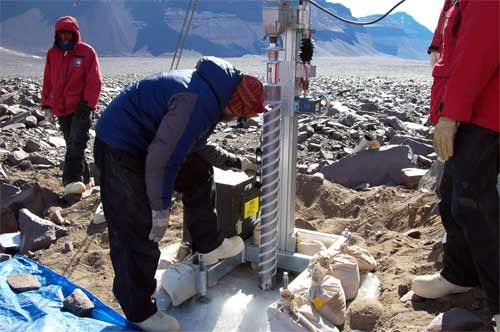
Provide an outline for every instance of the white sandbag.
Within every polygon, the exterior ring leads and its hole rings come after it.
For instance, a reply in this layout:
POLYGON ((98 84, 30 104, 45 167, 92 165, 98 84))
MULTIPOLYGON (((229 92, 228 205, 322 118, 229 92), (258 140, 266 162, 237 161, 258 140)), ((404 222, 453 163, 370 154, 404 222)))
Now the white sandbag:
POLYGON ((189 264, 177 263, 179 264, 168 265, 163 275, 161 281, 161 286, 169 295, 174 306, 178 306, 185 301, 196 295, 196 274, 193 268, 189 264))
POLYGON ((345 244, 340 247, 342 252, 351 256, 357 260, 358 266, 360 272, 370 272, 374 271, 377 267, 377 262, 374 257, 370 255, 370 254, 366 249, 356 246, 350 246, 345 244))
POLYGON ((297 245, 296 252, 302 254, 312 256, 323 250, 327 250, 326 249, 325 245, 321 242, 317 240, 311 240, 307 241, 303 240, 297 240, 297 245))
POLYGON ((340 280, 328 274, 328 270, 324 269, 318 264, 316 264, 311 271, 311 284, 308 293, 308 298, 313 308, 318 311, 321 316, 322 317, 335 325, 343 325, 345 321, 346 301, 344 291, 340 280))
POLYGON ((267 315, 269 326, 271 332, 308 332, 312 331, 305 325, 313 326, 316 331, 327 332, 339 332, 337 328, 322 319, 318 312, 314 311, 309 304, 304 304, 297 310, 301 317, 307 321, 301 322, 296 315, 292 315, 285 310, 285 311, 280 310, 280 306, 277 301, 268 307, 267 311, 267 315))
POLYGON ((331 274, 336 278, 340 280, 344 291, 346 300, 350 300, 355 298, 357 294, 360 284, 360 275, 358 265, 356 260, 352 256, 345 254, 341 253, 331 257, 330 266, 331 274))

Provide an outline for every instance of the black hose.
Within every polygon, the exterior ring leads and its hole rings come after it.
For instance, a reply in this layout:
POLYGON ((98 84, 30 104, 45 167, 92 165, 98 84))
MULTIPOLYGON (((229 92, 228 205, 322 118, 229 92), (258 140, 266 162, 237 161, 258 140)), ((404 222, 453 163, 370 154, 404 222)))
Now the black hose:
POLYGON ((393 11, 403 3, 407 0, 402 0, 400 1, 387 12, 383 15, 375 20, 366 22, 361 22, 349 20, 339 16, 315 2, 314 0, 310 0, 311 4, 325 13, 339 20, 349 24, 358 25, 362 25, 360 26, 374 24, 380 21, 386 17, 393 11))

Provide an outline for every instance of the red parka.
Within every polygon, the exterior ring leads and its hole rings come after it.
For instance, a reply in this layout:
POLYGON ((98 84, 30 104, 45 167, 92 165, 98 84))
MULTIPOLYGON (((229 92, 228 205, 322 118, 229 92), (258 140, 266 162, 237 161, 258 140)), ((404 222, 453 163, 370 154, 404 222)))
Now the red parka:
POLYGON ((76 40, 76 44, 74 48, 68 51, 64 51, 55 44, 48 50, 46 61, 44 75, 41 106, 51 108, 54 115, 59 116, 64 116, 73 113, 81 102, 85 101, 91 109, 95 109, 98 101, 102 83, 102 81, 98 59, 95 50, 89 45, 81 41, 77 20, 69 15, 58 19, 55 24, 56 40, 57 38, 57 32, 63 30, 75 32, 76 40))
POLYGON ((431 108, 430 121, 435 124, 443 116, 465 123, 471 123, 500 133, 499 86, 500 63, 499 50, 499 1, 454 0, 452 6, 446 13, 446 20, 444 24, 441 56, 433 69, 434 82, 431 92, 431 108))
POLYGON ((433 38, 430 45, 428 49, 428 53, 434 52, 441 52, 443 29, 444 29, 444 25, 446 21, 446 14, 451 7, 454 1, 450 0, 445 0, 439 19, 437 26, 434 33, 433 38))

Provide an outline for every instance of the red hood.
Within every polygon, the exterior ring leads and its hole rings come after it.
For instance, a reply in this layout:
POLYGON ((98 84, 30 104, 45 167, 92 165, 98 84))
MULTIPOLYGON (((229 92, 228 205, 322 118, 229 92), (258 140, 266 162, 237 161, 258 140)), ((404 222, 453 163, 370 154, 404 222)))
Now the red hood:
POLYGON ((76 43, 80 42, 81 38, 78 25, 76 18, 69 16, 64 16, 57 19, 55 25, 55 33, 62 30, 71 31, 75 33, 76 37, 76 43))

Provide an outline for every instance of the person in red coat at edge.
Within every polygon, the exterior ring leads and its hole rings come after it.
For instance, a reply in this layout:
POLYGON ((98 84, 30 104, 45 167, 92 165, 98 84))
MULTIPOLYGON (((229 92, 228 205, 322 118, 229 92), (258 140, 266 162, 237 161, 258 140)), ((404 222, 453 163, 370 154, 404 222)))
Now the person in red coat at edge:
POLYGON ((412 283, 412 290, 419 296, 426 298, 438 298, 451 294, 467 292, 473 287, 481 287, 485 294, 490 311, 496 322, 497 328, 500 332, 499 287, 499 206, 500 200, 496 185, 499 172, 500 128, 499 71, 500 67, 499 46, 499 1, 455 0, 445 4, 435 38, 436 44, 431 45, 430 51, 440 51, 439 59, 433 67, 434 81, 431 92, 430 122, 435 125, 434 146, 439 159, 445 162, 443 177, 439 188, 441 196, 439 207, 442 222, 447 234, 444 250, 443 267, 439 273, 416 277, 412 283))
POLYGON ((95 50, 89 45, 81 41, 78 23, 74 17, 64 16, 56 20, 55 27, 55 43, 47 52, 42 91, 41 106, 47 118, 51 119, 52 115, 56 116, 66 142, 66 150, 62 180, 65 188, 65 194, 82 194, 86 189, 86 184, 90 184, 90 174, 88 166, 85 160, 85 151, 89 138, 89 131, 92 120, 92 113, 98 102, 102 81, 98 59, 95 50))
POLYGON ((440 57, 441 50, 442 46, 444 24, 446 20, 446 14, 452 5, 453 0, 445 0, 443 8, 441 12, 437 26, 434 33, 433 38, 427 52, 430 56, 430 61, 432 68, 436 64, 440 57))

